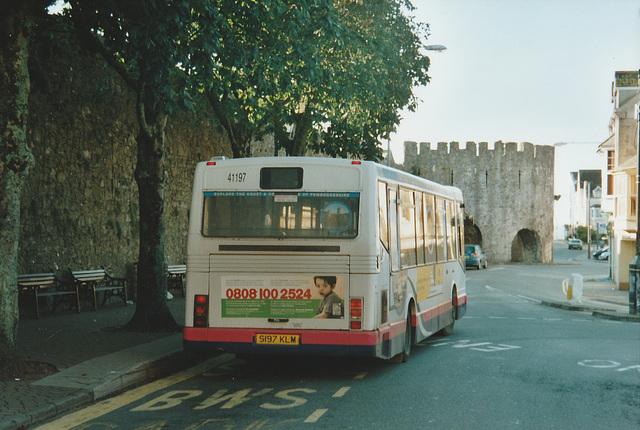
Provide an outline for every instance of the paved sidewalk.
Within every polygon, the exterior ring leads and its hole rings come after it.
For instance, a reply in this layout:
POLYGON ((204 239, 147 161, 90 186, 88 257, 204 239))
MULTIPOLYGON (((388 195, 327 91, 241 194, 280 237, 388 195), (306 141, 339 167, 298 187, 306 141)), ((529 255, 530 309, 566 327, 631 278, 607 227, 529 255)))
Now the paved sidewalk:
MULTIPOLYGON (((113 304, 96 312, 85 310, 78 314, 70 311, 58 311, 54 314, 44 312, 40 320, 25 317, 21 319, 18 332, 18 343, 20 355, 31 361, 44 362, 54 365, 60 372, 33 382, 21 381, 0 382, 0 429, 24 429, 81 405, 106 397, 116 392, 168 371, 186 367, 193 360, 182 351, 182 333, 130 333, 113 330, 129 321, 134 311, 134 305, 125 306, 113 304)), ((560 286, 554 284, 547 292, 548 299, 541 300, 541 304, 577 311, 592 313, 596 317, 611 318, 623 321, 640 322, 640 316, 628 315, 628 292, 616 290, 613 283, 605 279, 585 278, 582 304, 571 304, 560 292, 560 286)), ((184 324, 184 298, 176 298, 168 303, 177 323, 184 324)))
MULTIPOLYGON (((18 352, 25 360, 53 364, 60 372, 36 381, 20 381, 0 382, 0 430, 25 428, 79 406, 108 396, 120 390, 163 373, 182 368, 193 362, 194 358, 185 354, 182 349, 182 333, 134 333, 118 331, 117 327, 122 326, 130 320, 135 309, 134 305, 111 304, 96 311, 84 309, 79 313, 59 309, 54 313, 43 312, 39 320, 28 316, 21 317, 18 329, 18 352)), ((184 322, 184 298, 175 298, 169 302, 169 307, 176 321, 181 326, 184 322)))
POLYGON ((588 312, 595 316, 614 320, 634 322, 640 322, 640 315, 633 315, 629 314, 629 295, 628 291, 617 290, 616 286, 611 280, 599 278, 583 278, 583 289, 581 301, 571 300, 564 296, 558 297, 559 289, 553 296, 541 301, 543 305, 575 311, 588 312))

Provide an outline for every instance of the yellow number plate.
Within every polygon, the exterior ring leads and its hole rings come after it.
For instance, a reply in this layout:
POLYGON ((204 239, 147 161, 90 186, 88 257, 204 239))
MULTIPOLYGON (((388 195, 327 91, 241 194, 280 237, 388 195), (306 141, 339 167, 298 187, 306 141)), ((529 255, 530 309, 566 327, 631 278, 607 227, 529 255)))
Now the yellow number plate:
POLYGON ((256 344, 281 345, 299 345, 299 335, 287 335, 265 334, 257 334, 256 339, 256 344))

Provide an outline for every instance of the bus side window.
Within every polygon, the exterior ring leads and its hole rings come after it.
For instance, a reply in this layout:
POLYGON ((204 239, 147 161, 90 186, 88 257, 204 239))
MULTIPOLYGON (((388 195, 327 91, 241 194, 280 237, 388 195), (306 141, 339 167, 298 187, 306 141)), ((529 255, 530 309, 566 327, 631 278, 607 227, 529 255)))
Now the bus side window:
POLYGON ((456 239, 457 235, 455 225, 456 227, 456 216, 454 202, 452 201, 447 201, 446 205, 447 215, 447 245, 448 259, 451 260, 457 259, 457 246, 456 239))
POLYGON ((415 204, 416 208, 416 220, 417 254, 417 265, 424 265, 426 261, 425 260, 425 241, 424 220, 423 197, 423 193, 419 192, 416 192, 415 195, 416 200, 415 204))
POLYGON ((398 271, 400 268, 400 253, 398 239, 398 210, 397 188, 388 188, 389 204, 388 206, 389 210, 389 250, 391 258, 392 267, 392 271, 398 271))
POLYGON ((416 229, 415 214, 414 191, 401 188, 400 191, 399 217, 400 239, 401 263, 401 268, 416 266, 416 229))
POLYGON ((460 263, 464 268, 465 263, 464 242, 464 223, 463 204, 459 202, 456 202, 455 205, 457 213, 457 224, 458 228, 457 231, 457 235, 459 247, 458 257, 460 261, 460 263))
POLYGON ((446 213, 446 202, 441 198, 436 197, 436 253, 438 262, 442 262, 447 261, 446 242, 446 230, 447 226, 446 213))
POLYGON ((436 256, 436 234, 435 209, 435 199, 433 195, 424 194, 424 201, 425 202, 424 209, 425 225, 426 239, 426 257, 427 263, 434 263, 437 261, 436 256))
POLYGON ((381 182, 378 184, 378 188, 379 196, 378 194, 379 206, 379 229, 380 239, 384 247, 389 251, 389 241, 388 218, 388 205, 387 188, 386 183, 381 182))

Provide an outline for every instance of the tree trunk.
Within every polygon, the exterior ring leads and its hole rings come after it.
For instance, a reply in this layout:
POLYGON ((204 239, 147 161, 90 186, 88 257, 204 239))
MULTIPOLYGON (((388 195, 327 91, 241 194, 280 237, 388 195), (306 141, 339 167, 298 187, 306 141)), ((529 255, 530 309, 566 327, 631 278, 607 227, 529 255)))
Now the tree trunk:
POLYGON ((219 95, 213 89, 206 92, 206 97, 218 121, 225 130, 231 146, 233 158, 244 158, 251 157, 251 143, 253 135, 249 128, 250 124, 246 114, 242 115, 244 120, 239 123, 233 120, 230 114, 225 114, 219 95))
POLYGON ((307 151, 308 137, 313 125, 311 116, 306 109, 304 112, 294 115, 294 133, 292 138, 285 130, 285 125, 280 121, 279 117, 274 116, 275 143, 277 148, 284 148, 288 156, 305 156, 307 151))
POLYGON ((307 111, 305 111, 296 116, 296 128, 294 138, 293 137, 291 156, 305 156, 307 151, 307 145, 309 134, 312 128, 312 121, 311 116, 307 111))
MULTIPOLYGON (((166 297, 166 286, 164 260, 165 219, 164 214, 164 192, 166 181, 166 172, 164 158, 164 148, 166 115, 160 115, 151 120, 152 124, 147 125, 144 114, 139 115, 140 131, 137 137, 138 155, 135 176, 139 193, 140 233, 140 243, 137 282, 137 301, 134 315, 125 328, 129 330, 153 332, 179 331, 180 329, 168 307, 166 297)), ((144 112, 144 107, 138 102, 138 110, 144 112)))
POLYGON ((0 20, 0 253, 0 373, 9 366, 15 366, 17 357, 16 339, 19 318, 17 280, 17 258, 20 217, 20 196, 29 167, 33 164, 33 157, 27 143, 26 136, 28 109, 28 99, 30 84, 27 65, 28 59, 28 31, 30 18, 27 6, 20 2, 6 2, 2 1, 0 7, 3 11, 0 20))

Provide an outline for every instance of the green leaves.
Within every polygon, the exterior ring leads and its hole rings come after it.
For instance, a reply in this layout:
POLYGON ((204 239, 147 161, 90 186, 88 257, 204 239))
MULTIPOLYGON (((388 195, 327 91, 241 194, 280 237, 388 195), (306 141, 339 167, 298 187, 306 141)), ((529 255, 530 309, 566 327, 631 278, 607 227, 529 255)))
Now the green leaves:
POLYGON ((250 139, 269 133, 275 136, 276 149, 284 148, 289 155, 304 155, 309 149, 335 156, 360 156, 371 159, 380 159, 380 139, 387 136, 399 122, 400 109, 414 107, 413 86, 427 84, 428 58, 420 53, 428 28, 413 21, 402 12, 410 9, 410 3, 382 0, 365 2, 317 0, 297 1, 272 0, 268 2, 221 2, 220 12, 226 27, 212 68, 198 68, 198 75, 209 76, 201 81, 217 116, 231 137, 235 156, 250 156, 250 139), (242 142, 233 141, 241 136, 249 140, 242 142))
MULTIPOLYGON (((152 118, 164 115, 171 111, 176 105, 184 102, 184 86, 176 88, 171 83, 176 82, 185 83, 184 78, 176 78, 186 71, 179 66, 187 63, 191 55, 190 35, 193 30, 193 2, 187 0, 177 1, 146 0, 142 2, 134 2, 122 0, 70 0, 71 8, 68 14, 78 33, 85 40, 86 44, 102 54, 133 90, 139 94, 145 104, 145 114, 152 118)), ((210 1, 197 2, 198 6, 206 6, 210 1)))
POLYGON ((428 26, 416 22, 406 14, 412 10, 411 2, 403 0, 197 0, 132 2, 123 0, 71 0, 73 22, 101 44, 103 51, 112 54, 112 64, 135 91, 142 91, 148 107, 171 111, 178 106, 195 109, 195 104, 208 104, 230 139, 235 157, 250 156, 250 142, 267 134, 273 134, 277 148, 284 148, 289 155, 303 155, 309 149, 335 156, 360 156, 376 159, 380 157, 380 139, 385 138, 399 122, 399 113, 403 108, 413 109, 417 102, 412 88, 428 83, 429 59, 422 52, 428 31, 428 26))

